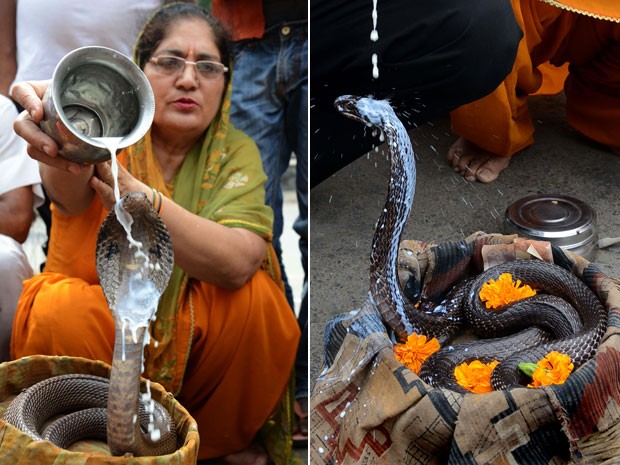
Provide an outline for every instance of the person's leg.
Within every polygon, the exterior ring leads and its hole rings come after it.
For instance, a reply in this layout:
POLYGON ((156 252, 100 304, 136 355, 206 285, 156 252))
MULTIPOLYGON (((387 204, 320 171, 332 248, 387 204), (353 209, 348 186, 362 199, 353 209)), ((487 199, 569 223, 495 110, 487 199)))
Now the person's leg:
POLYGON ((292 150, 288 143, 285 132, 285 101, 280 93, 279 56, 281 49, 281 42, 287 39, 278 29, 267 32, 265 39, 244 41, 235 45, 235 55, 233 79, 233 97, 231 111, 231 120, 236 127, 242 130, 255 141, 259 149, 267 177, 265 187, 267 203, 274 211, 273 238, 273 245, 279 261, 288 301, 293 309, 293 297, 283 264, 280 239, 283 229, 283 197, 281 183, 282 176, 288 167, 292 150))
POLYGON ((308 135, 307 106, 308 89, 307 76, 307 33, 297 35, 295 40, 287 50, 287 56, 282 57, 287 61, 297 65, 288 68, 288 85, 287 89, 288 101, 286 120, 288 139, 296 155, 296 191, 298 210, 298 215, 292 227, 299 236, 299 246, 302 269, 304 274, 301 292, 301 301, 297 320, 302 334, 296 354, 295 365, 295 424, 293 436, 295 446, 307 446, 308 434, 307 422, 308 400, 308 355, 307 346, 308 342, 307 323, 308 233, 308 146, 307 139, 308 135))
MULTIPOLYGON (((289 383, 299 336, 296 320, 279 288, 265 271, 260 271, 242 288, 232 291, 201 283, 192 289, 192 305, 195 310, 193 338, 182 389, 178 398, 197 421, 201 438, 199 460, 233 456, 226 459, 242 459, 236 453, 246 456, 260 454, 254 443, 256 435, 265 422, 276 410, 289 383)), ((186 306, 184 314, 190 314, 186 306)))
POLYGON ((528 96, 535 93, 554 78, 560 82, 565 76, 566 70, 549 66, 547 61, 553 58, 571 26, 570 13, 536 0, 512 0, 515 17, 524 32, 524 36, 520 43, 512 70, 500 85, 493 92, 474 102, 461 106, 450 113, 452 130, 459 137, 448 151, 447 158, 449 164, 469 181, 492 182, 509 164, 511 156, 533 143, 534 128, 527 106, 528 96), (546 76, 542 73, 554 73, 558 76, 546 76))
POLYGON ((567 107, 567 121, 573 128, 595 141, 609 147, 617 154, 620 150, 620 133, 619 129, 620 113, 620 24, 609 21, 600 20, 576 14, 575 24, 563 57, 571 63, 569 76, 565 88, 567 107))
POLYGON ((358 124, 339 115, 333 107, 334 100, 341 94, 373 95, 378 98, 389 98, 407 128, 447 114, 450 110, 484 96, 495 88, 511 69, 521 34, 509 1, 487 0, 464 2, 453 0, 410 2, 406 0, 378 3, 377 29, 380 36, 375 43, 369 39, 372 26, 370 5, 342 0, 312 0, 311 5, 311 22, 313 29, 322 33, 313 35, 311 51, 311 125, 310 170, 312 187, 339 169, 370 150, 376 141, 358 124), (378 55, 379 78, 373 78, 371 60, 374 52, 378 55))
POLYGON ((297 290, 301 293, 301 302, 298 317, 298 321, 302 334, 296 362, 296 399, 308 398, 308 388, 307 341, 307 333, 302 333, 307 325, 307 290, 308 268, 308 148, 307 139, 308 135, 307 106, 308 88, 307 83, 307 36, 300 35, 294 47, 289 48, 289 59, 296 61, 299 65, 290 76, 289 103, 287 110, 287 134, 296 155, 296 193, 298 209, 298 215, 293 224, 293 228, 299 237, 299 245, 300 257, 303 273, 302 289, 297 290))
POLYGON ((69 278, 59 274, 43 272, 38 274, 23 283, 23 290, 15 314, 11 344, 11 357, 16 358, 38 354, 83 357, 111 364, 115 338, 115 331, 113 318, 100 285, 91 285, 78 278, 69 278))
POLYGON ((32 276, 33 272, 26 256, 20 244, 9 236, 0 234, 0 363, 10 360, 10 344, 13 321, 15 311, 22 289, 22 282, 32 276))

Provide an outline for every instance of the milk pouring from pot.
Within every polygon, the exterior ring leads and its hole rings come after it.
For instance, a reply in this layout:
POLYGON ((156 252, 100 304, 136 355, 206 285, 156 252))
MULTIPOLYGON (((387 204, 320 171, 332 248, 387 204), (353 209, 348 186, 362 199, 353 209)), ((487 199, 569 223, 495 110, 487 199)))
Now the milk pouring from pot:
POLYGON ((117 138, 119 150, 134 144, 144 136, 152 124, 154 113, 154 96, 150 84, 141 69, 122 53, 105 47, 89 46, 76 49, 63 57, 56 67, 50 84, 43 98, 43 103, 45 115, 40 127, 58 143, 60 155, 77 163, 96 163, 111 159, 110 151, 99 138, 117 138))

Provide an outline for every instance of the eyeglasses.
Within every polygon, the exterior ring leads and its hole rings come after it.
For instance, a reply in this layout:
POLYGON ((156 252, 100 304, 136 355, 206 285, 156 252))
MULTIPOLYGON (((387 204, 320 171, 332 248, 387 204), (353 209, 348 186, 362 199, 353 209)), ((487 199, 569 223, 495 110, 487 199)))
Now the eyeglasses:
POLYGON ((158 56, 156 57, 151 57, 149 61, 155 65, 156 70, 162 74, 171 76, 182 72, 187 64, 194 65, 199 76, 205 79, 216 79, 229 71, 229 68, 223 65, 222 63, 214 61, 202 60, 195 62, 183 59, 183 58, 175 56, 158 56))

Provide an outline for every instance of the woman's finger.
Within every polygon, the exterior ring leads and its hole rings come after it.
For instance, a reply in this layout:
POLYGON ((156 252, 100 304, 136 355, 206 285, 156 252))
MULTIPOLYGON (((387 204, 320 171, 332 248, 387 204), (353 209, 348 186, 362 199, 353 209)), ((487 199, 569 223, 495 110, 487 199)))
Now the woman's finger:
POLYGON ((85 168, 81 165, 70 161, 64 158, 58 154, 58 147, 54 140, 45 134, 33 120, 25 110, 16 119, 13 126, 16 133, 28 142, 27 151, 30 157, 44 164, 76 174, 80 173, 85 168))
POLYGON ((90 180, 90 185, 95 191, 99 196, 105 208, 109 210, 113 207, 115 203, 115 199, 113 190, 107 183, 102 180, 97 176, 92 176, 90 180))
POLYGON ((36 123, 40 122, 44 117, 44 113, 42 99, 50 81, 29 81, 17 83, 13 86, 11 95, 13 99, 19 103, 30 115, 36 123))
POLYGON ((52 138, 42 131, 38 125, 27 111, 23 111, 15 120, 13 126, 15 132, 27 142, 39 151, 48 155, 48 157, 56 157, 58 154, 58 146, 52 138))
POLYGON ((114 185, 114 181, 110 165, 110 162, 103 162, 95 164, 95 171, 98 178, 112 188, 114 185))

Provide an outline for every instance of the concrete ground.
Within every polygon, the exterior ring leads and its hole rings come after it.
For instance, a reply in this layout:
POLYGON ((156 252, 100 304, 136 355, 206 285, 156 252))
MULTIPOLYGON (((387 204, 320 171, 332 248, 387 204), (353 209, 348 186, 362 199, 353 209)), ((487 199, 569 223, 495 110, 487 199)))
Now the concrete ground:
MULTIPOLYGON (((531 97, 530 108, 536 129, 535 144, 513 158, 510 165, 494 183, 485 184, 467 182, 447 165, 446 153, 454 139, 447 118, 415 130, 410 133, 417 159, 417 184, 412 213, 402 237, 436 243, 465 237, 476 231, 501 232, 505 209, 512 202, 526 195, 542 193, 571 195, 589 204, 597 212, 599 237, 620 237, 620 157, 582 137, 566 124, 564 110, 564 96, 531 97)), ((388 183, 389 163, 382 151, 361 158, 311 190, 310 316, 311 321, 311 385, 321 370, 323 345, 323 331, 326 323, 332 316, 355 309, 362 303, 368 291, 369 255, 374 226, 384 202, 388 183)), ((599 251, 596 262, 605 273, 620 278, 620 244, 599 251)))

